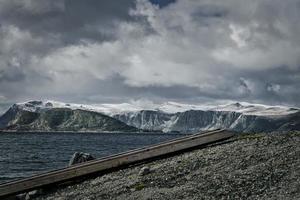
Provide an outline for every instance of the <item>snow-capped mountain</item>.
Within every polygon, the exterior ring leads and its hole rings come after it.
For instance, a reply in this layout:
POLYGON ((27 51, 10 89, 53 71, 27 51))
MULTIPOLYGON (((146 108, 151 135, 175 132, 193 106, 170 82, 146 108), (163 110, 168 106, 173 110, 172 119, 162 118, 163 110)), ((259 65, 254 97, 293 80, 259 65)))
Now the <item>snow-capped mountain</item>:
MULTIPOLYGON (((104 116, 110 117, 131 127, 135 127, 139 129, 169 132, 173 131, 180 132, 195 132, 205 130, 210 130, 220 128, 224 128, 242 132, 256 132, 263 131, 268 132, 273 131, 300 130, 300 109, 284 106, 270 106, 259 104, 252 104, 243 102, 220 105, 197 105, 185 104, 173 102, 168 102, 161 104, 135 102, 118 104, 104 104, 90 105, 66 103, 54 101, 29 101, 27 102, 15 104, 13 107, 18 109, 17 115, 21 116, 25 113, 34 113, 39 116, 49 115, 50 111, 65 110, 75 112, 98 113, 104 116)), ((0 117, 0 128, 16 123, 12 121, 7 121, 7 113, 0 117)), ((71 123, 69 118, 68 124, 72 124, 75 126, 82 126, 82 120, 76 120, 71 123)))
POLYGON ((149 112, 143 111, 115 115, 114 117, 124 122, 129 125, 144 129, 160 130, 164 132, 169 132, 173 131, 180 132, 193 132, 217 129, 229 129, 240 132, 266 132, 277 131, 296 130, 300 130, 300 112, 283 115, 252 115, 231 111, 213 111, 209 110, 205 111, 199 110, 188 110, 190 111, 180 112, 172 114, 156 111, 149 112))
POLYGON ((80 109, 74 106, 57 102, 52 102, 30 101, 23 103, 15 104, 9 108, 7 112, 0 117, 0 129, 8 131, 83 131, 87 132, 91 131, 104 132, 139 132, 140 130, 121 121, 101 113, 92 111, 87 109, 80 109))
POLYGON ((134 126, 141 129, 160 130, 164 132, 169 132, 173 131, 180 132, 193 132, 216 129, 220 128, 229 129, 241 132, 258 132, 262 131, 266 132, 292 130, 300 130, 300 112, 299 108, 292 108, 284 106, 268 106, 260 104, 239 103, 235 103, 223 105, 213 106, 193 105, 183 104, 172 102, 168 102, 161 105, 158 105, 151 110, 131 111, 111 115, 129 125, 134 126))

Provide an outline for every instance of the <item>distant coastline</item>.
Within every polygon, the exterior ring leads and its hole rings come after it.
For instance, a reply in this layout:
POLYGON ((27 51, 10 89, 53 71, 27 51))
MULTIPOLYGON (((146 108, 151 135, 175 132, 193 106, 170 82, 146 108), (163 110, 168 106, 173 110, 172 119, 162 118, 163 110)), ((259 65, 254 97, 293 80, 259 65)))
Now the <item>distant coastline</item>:
POLYGON ((52 131, 38 130, 0 130, 0 133, 25 133, 23 134, 30 133, 75 133, 73 134, 80 133, 86 133, 105 134, 149 134, 153 135, 158 134, 164 134, 181 135, 188 135, 192 133, 169 132, 155 131, 148 130, 134 131, 95 131, 56 131, 50 130, 52 131))

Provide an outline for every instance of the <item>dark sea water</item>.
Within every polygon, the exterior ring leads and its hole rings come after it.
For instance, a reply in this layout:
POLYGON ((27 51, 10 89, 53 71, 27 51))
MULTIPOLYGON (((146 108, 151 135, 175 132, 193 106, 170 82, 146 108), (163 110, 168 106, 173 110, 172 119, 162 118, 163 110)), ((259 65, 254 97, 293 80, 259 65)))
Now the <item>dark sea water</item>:
POLYGON ((107 133, 0 133, 0 183, 22 178, 43 172, 49 171, 67 166, 70 159, 74 152, 84 152, 92 154, 94 157, 98 158, 125 151, 150 145, 155 144, 178 137, 183 136, 178 134, 153 134, 149 133, 145 134, 135 133, 130 134, 126 133, 111 134, 107 133))

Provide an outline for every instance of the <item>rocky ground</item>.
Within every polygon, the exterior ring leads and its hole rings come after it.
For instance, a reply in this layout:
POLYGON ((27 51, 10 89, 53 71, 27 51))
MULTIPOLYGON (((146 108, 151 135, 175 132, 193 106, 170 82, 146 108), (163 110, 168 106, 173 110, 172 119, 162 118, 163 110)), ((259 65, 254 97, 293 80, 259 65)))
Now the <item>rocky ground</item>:
POLYGON ((35 198, 36 199, 59 200, 72 199, 118 199, 122 200, 127 199, 190 199, 283 199, 300 199, 300 132, 292 132, 294 133, 268 134, 261 134, 241 135, 232 139, 232 142, 227 143, 196 150, 172 157, 113 172, 78 184, 59 189, 35 198))

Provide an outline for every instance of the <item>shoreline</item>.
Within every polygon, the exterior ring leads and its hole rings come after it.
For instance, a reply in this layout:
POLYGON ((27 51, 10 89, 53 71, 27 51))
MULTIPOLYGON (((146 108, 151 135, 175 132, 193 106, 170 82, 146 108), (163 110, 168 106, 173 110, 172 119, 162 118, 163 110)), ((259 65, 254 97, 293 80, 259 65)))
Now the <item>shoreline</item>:
POLYGON ((70 133, 74 134, 78 133, 82 133, 105 134, 140 134, 159 135, 164 135, 162 134, 171 135, 190 135, 194 133, 187 133, 171 132, 153 131, 136 131, 138 132, 132 131, 110 131, 54 131, 36 130, 25 130, 27 131, 19 130, 0 130, 0 134, 3 133, 17 133, 21 134, 32 133, 70 133))
POLYGON ((41 200, 68 199, 131 199, 160 199, 164 200, 171 199, 281 199, 299 199, 300 195, 300 158, 298 153, 300 152, 300 132, 295 133, 287 133, 279 135, 275 134, 252 134, 236 136, 230 142, 217 145, 211 145, 204 148, 195 150, 170 157, 148 162, 122 169, 93 178, 65 187, 53 189, 33 198, 41 200))

